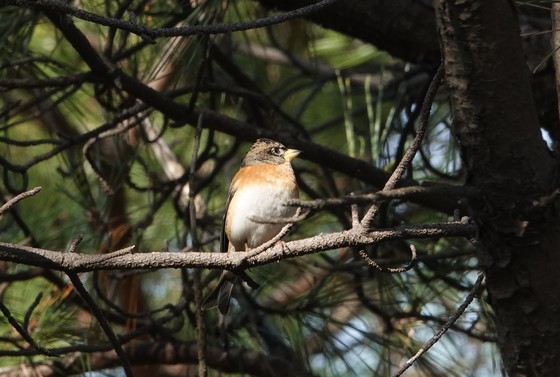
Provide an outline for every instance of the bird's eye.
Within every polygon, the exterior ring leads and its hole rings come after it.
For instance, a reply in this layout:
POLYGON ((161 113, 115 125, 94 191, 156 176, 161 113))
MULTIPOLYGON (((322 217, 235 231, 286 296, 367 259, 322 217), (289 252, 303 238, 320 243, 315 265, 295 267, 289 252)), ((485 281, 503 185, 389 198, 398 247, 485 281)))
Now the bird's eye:
POLYGON ((273 155, 277 156, 281 156, 282 154, 282 153, 281 149, 277 147, 274 147, 270 149, 270 153, 273 155))

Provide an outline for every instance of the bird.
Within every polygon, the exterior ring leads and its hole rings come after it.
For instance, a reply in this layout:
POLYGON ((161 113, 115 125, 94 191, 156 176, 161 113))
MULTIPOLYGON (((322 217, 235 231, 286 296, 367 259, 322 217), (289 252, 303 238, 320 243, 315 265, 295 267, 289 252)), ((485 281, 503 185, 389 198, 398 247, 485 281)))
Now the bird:
MULTIPOLYGON (((287 200, 299 198, 299 191, 291 161, 299 155, 301 151, 287 148, 281 143, 268 139, 261 138, 254 143, 242 161, 240 168, 234 177, 230 185, 223 218, 220 245, 220 252, 242 252, 251 250, 261 245, 275 237, 286 224, 280 223, 267 223, 255 221, 256 218, 267 219, 292 217, 296 213, 296 208, 286 205, 287 200)), ((230 299, 234 284, 238 278, 232 271, 224 271, 217 285, 201 306, 201 310, 209 310, 217 307, 222 315, 226 315, 229 310, 230 299)))

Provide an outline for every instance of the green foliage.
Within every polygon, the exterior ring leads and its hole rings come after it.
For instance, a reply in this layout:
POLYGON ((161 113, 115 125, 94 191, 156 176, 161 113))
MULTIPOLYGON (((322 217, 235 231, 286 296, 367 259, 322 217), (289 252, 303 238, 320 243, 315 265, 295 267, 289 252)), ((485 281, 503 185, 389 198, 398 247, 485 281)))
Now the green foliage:
MULTIPOLYGON (((41 194, 16 205, 20 223, 7 213, 0 221, 4 241, 64 251, 79 234, 85 236, 77 252, 100 253, 135 243, 138 251, 217 250, 227 187, 249 145, 236 143, 245 137, 203 129, 194 180, 189 175, 196 135, 193 125, 186 125, 153 108, 131 111, 141 103, 120 88, 120 83, 101 82, 95 76, 58 86, 17 87, 3 92, 0 158, 20 166, 38 159, 24 171, 28 178, 27 188, 43 186, 41 194), (201 206, 194 225, 177 192, 193 181, 201 206), (179 164, 183 173, 170 177, 168 171, 179 164), (158 145, 174 156, 176 160, 164 159, 158 145), (35 145, 19 145, 16 141, 46 140, 35 145), (115 234, 124 235, 125 245, 114 242, 115 234), (136 133, 126 130, 137 124, 136 133), (151 127, 157 136, 147 134, 151 127)), ((243 32, 148 40, 142 36, 73 18, 96 52, 115 67, 180 103, 212 111, 295 139, 310 140, 390 172, 413 138, 427 75, 419 68, 412 68, 369 45, 299 20, 243 32)), ((359 249, 333 250, 251 270, 250 275, 263 284, 260 290, 237 292, 230 319, 226 319, 229 347, 242 347, 274 355, 272 344, 278 341, 303 368, 322 376, 389 376, 432 335, 463 298, 474 280, 473 248, 463 240, 429 239, 414 242, 422 261, 411 270, 400 274, 385 274, 366 265, 358 255, 359 249)), ((68 77, 91 71, 89 66, 45 16, 26 9, 3 7, 0 22, 0 51, 4 57, 0 77, 39 80, 68 77)), ((10 284, 2 298, 20 324, 37 294, 44 294, 31 316, 34 326, 30 333, 44 348, 89 343, 94 331, 79 321, 75 295, 63 296, 64 288, 40 278, 10 284)), ((83 10, 151 27, 179 27, 251 20, 264 15, 257 2, 208 0, 191 9, 188 2, 160 1, 132 1, 120 16, 121 2, 79 2, 83 10)), ((192 271, 163 270, 138 274, 142 315, 129 317, 142 324, 163 319, 172 311, 176 317, 145 335, 151 339, 194 340, 196 335, 192 271), (174 304, 174 310, 147 313, 174 304)), ((449 130, 449 109, 444 100, 434 105, 428 133, 408 178, 457 184, 463 179, 457 146, 449 130)), ((490 328, 488 306, 479 301, 449 341, 420 360, 412 373, 419 376, 460 375, 470 370, 484 370, 486 364, 468 355, 445 351, 478 346, 479 327, 490 328)), ((311 200, 379 190, 353 177, 304 160, 294 161, 303 197, 311 200)), ((385 229, 402 223, 417 224, 449 220, 448 215, 397 199, 381 209, 377 226, 385 229)), ((350 228, 350 210, 347 206, 317 213, 297 225, 293 240, 350 228)), ((126 304, 131 291, 117 289, 127 278, 110 274, 99 281, 110 303, 92 293, 103 309, 121 319, 110 322, 119 334, 131 329, 110 304, 130 312, 126 304)), ((410 259, 408 240, 366 246, 368 255, 391 267, 406 265, 410 259)), ((209 345, 224 346, 212 313, 205 313, 209 345)), ((7 168, 0 192, 5 196, 23 178, 7 168)), ((2 320, 0 336, 14 338, 13 329, 2 320)), ((6 275, 24 271, 29 267, 9 265, 6 275)), ((82 276, 89 291, 94 291, 93 275, 82 276)), ((2 365, 18 365, 27 359, 3 359, 2 365)), ((213 283, 206 271, 203 278, 205 292, 213 283)), ((106 342, 102 337, 93 337, 93 342, 106 342)), ((17 347, 28 347, 18 338, 17 347)), ((94 367, 85 361, 84 371, 94 367)))

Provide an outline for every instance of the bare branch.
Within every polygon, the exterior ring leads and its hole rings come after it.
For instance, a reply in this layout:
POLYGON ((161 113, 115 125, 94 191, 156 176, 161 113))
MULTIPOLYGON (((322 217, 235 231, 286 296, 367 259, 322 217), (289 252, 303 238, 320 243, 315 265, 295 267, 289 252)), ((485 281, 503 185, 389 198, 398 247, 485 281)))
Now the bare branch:
MULTIPOLYGON (((226 373, 246 373, 254 376, 269 377, 294 376, 294 366, 291 362, 280 357, 240 348, 230 348, 227 353, 216 347, 208 347, 208 366, 226 373)), ((124 347, 126 354, 132 365, 165 364, 169 365, 186 363, 191 364, 196 363, 198 346, 195 341, 174 341, 147 342, 132 344, 124 347)), ((27 365, 23 364, 16 367, 10 367, 0 368, 0 375, 5 376, 21 376, 22 370, 32 369, 38 371, 43 376, 49 376, 72 375, 82 373, 83 369, 82 359, 74 355, 70 355, 60 363, 56 360, 47 361, 42 364, 27 365)), ((101 351, 89 352, 88 356, 92 370, 97 370, 120 367, 120 359, 113 350, 101 351)))
POLYGON ((22 193, 14 197, 7 202, 1 207, 0 208, 0 216, 7 211, 14 205, 18 202, 26 198, 34 195, 41 191, 42 187, 36 187, 28 191, 22 193))
POLYGON ((413 357, 406 361, 401 367, 392 377, 399 377, 420 357, 426 352, 442 337, 464 312, 479 292, 483 285, 484 278, 484 274, 480 273, 472 289, 457 310, 433 337, 426 342, 413 357))
POLYGON ((44 79, 40 80, 36 79, 2 78, 0 78, 0 89, 4 90, 7 89, 37 88, 52 87, 65 87, 71 85, 78 85, 90 81, 90 73, 86 72, 87 73, 81 73, 60 77, 44 79))
POLYGON ((38 352, 45 355, 50 356, 57 356, 57 353, 47 349, 43 347, 38 344, 24 327, 19 324, 15 318, 14 318, 9 310, 1 300, 0 302, 0 311, 6 318, 10 324, 22 337, 22 338, 38 352))
POLYGON ((402 177, 404 173, 409 166, 420 147, 429 123, 429 119, 433 102, 442 81, 444 73, 443 63, 441 63, 431 82, 423 102, 420 118, 420 124, 414 139, 403 157, 387 182, 384 187, 384 190, 389 190, 395 188, 398 182, 402 177))
MULTIPOLYGON (((293 226, 293 223, 287 223, 281 230, 277 235, 268 241, 258 247, 251 250, 247 253, 247 257, 252 257, 257 255, 261 253, 279 241, 287 235, 291 230, 293 226)), ((292 221, 297 221, 297 219, 300 215, 301 211, 301 208, 297 208, 296 213, 295 213, 292 221)))
POLYGON ((0 242, 0 260, 47 268, 67 272, 83 272, 96 270, 174 268, 212 268, 233 270, 248 266, 255 266, 267 264, 281 260, 348 246, 363 246, 391 240, 404 239, 450 237, 474 237, 478 231, 476 225, 464 218, 461 222, 438 223, 422 225, 403 225, 388 229, 365 231, 359 228, 326 234, 288 242, 283 245, 277 245, 255 256, 248 256, 243 253, 216 253, 194 252, 179 253, 167 252, 130 253, 134 246, 106 254, 89 254, 67 253, 0 242))
POLYGON ((67 275, 70 279, 75 289, 88 305, 98 321, 101 327, 107 336, 120 360, 124 371, 127 377, 133 377, 131 366, 126 354, 111 327, 100 308, 89 294, 80 279, 77 273, 71 272, 67 272, 67 275))
MULTIPOLYGON (((413 141, 407 150, 407 151, 385 184, 383 190, 390 190, 396 187, 397 184, 401 179, 409 165, 411 164, 413 159, 421 145, 425 133, 427 129, 432 105, 442 80, 444 72, 443 63, 441 63, 433 78, 427 91, 422 106, 420 118, 420 124, 413 141)), ((364 227, 369 228, 373 225, 373 221, 380 208, 380 206, 374 203, 363 218, 361 223, 364 227)))
POLYGON ((474 187, 462 186, 442 185, 441 184, 430 186, 413 186, 382 190, 373 193, 361 195, 350 195, 338 198, 319 199, 306 201, 295 199, 290 200, 287 204, 293 206, 299 206, 303 208, 308 208, 316 210, 346 206, 353 204, 367 204, 378 201, 392 199, 414 200, 423 197, 439 197, 444 196, 448 198, 456 198, 457 202, 461 198, 477 197, 481 192, 474 187))
POLYGON ((7 2, 8 4, 17 5, 21 7, 28 7, 37 8, 44 10, 54 11, 60 14, 65 14, 97 24, 111 27, 130 32, 146 39, 150 40, 161 37, 172 37, 196 35, 211 35, 227 33, 237 31, 250 30, 277 24, 290 20, 303 17, 318 11, 336 2, 338 0, 321 0, 316 3, 280 14, 255 20, 226 24, 195 25, 183 27, 169 28, 151 28, 139 24, 118 19, 101 16, 69 5, 61 1, 31 0, 12 0, 7 2))
POLYGON ((396 273, 400 273, 408 271, 416 265, 418 259, 416 249, 414 245, 410 245, 411 255, 411 259, 409 263, 405 267, 397 268, 390 268, 384 267, 380 265, 374 260, 370 258, 364 250, 360 250, 360 256, 371 266, 377 269, 382 272, 396 273))

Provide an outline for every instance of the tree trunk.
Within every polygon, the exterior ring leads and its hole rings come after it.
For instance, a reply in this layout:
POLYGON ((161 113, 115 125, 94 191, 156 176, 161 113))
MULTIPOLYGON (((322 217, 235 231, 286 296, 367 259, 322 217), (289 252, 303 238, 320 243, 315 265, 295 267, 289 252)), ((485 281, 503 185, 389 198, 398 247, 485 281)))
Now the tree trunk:
POLYGON ((464 161, 469 175, 468 184, 475 186, 484 193, 482 200, 472 203, 473 218, 479 225, 482 244, 481 259, 486 271, 488 292, 496 315, 496 324, 503 361, 510 376, 560 376, 560 280, 557 275, 560 268, 560 224, 555 208, 555 198, 551 194, 556 186, 556 162, 548 152, 540 133, 534 102, 532 98, 528 71, 523 57, 516 14, 513 4, 506 0, 436 0, 437 19, 444 62, 454 121, 454 131, 460 142, 464 161))
MULTIPOLYGON (((436 67, 440 60, 441 53, 438 44, 435 15, 431 0, 347 0, 336 2, 305 18, 323 26, 370 43, 396 57, 410 63, 436 67)), ((556 87, 552 85, 554 78, 554 71, 548 64, 539 64, 546 60, 550 52, 548 37, 551 34, 539 32, 551 28, 549 14, 544 7, 523 6, 518 9, 523 11, 521 18, 525 34, 535 32, 524 37, 522 47, 529 63, 533 69, 540 65, 539 73, 530 77, 537 105, 540 125, 549 132, 555 146, 560 144, 560 120, 556 103, 556 87)), ((262 5, 286 11, 295 9, 316 2, 316 0, 258 0, 262 5)))

